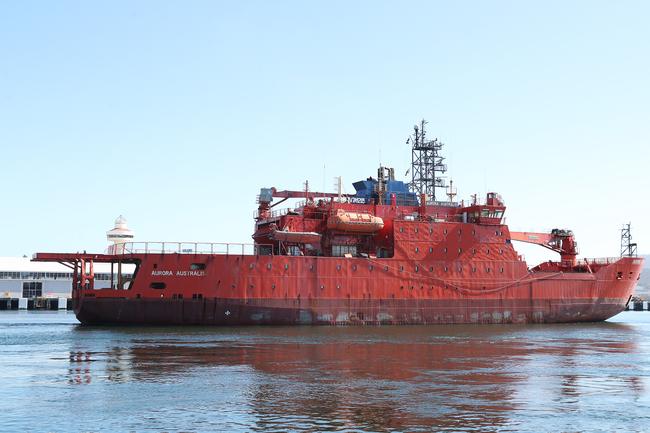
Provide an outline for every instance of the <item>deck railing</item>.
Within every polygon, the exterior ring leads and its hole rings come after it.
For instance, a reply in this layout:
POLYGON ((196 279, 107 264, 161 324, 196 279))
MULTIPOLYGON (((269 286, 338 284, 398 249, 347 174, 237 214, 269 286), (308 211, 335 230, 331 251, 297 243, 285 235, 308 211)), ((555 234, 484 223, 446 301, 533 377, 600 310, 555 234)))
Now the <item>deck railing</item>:
POLYGON ((588 263, 589 265, 594 264, 602 265, 607 264, 611 264, 616 262, 621 259, 619 258, 621 257, 604 257, 600 258, 583 258, 582 260, 588 263))
POLYGON ((273 245, 241 243, 219 243, 197 242, 128 242, 123 244, 118 244, 110 246, 107 250, 107 254, 118 254, 122 255, 139 254, 210 254, 233 255, 273 255, 273 245))

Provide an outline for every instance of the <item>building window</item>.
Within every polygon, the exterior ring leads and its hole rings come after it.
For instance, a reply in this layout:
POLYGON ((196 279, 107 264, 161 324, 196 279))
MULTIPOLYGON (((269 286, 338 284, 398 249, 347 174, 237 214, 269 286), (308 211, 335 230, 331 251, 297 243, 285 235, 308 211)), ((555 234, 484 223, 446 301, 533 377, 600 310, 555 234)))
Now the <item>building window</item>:
POLYGON ((42 297, 42 282, 23 282, 23 286, 22 297, 27 298, 42 297))

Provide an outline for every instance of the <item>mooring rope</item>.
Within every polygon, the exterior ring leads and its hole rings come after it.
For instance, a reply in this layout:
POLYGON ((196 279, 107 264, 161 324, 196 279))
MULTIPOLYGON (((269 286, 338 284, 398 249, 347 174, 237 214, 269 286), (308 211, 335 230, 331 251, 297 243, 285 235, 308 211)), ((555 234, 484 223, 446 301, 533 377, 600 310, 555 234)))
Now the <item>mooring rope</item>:
POLYGON ((405 274, 416 280, 436 281, 447 288, 451 288, 461 293, 472 296, 477 296, 487 294, 498 293, 518 284, 524 280, 527 282, 532 282, 541 280, 550 279, 563 274, 561 271, 556 273, 530 278, 530 272, 518 279, 507 283, 501 286, 489 289, 472 289, 456 285, 447 280, 437 277, 424 275, 410 271, 405 271, 393 266, 382 263, 369 258, 368 257, 368 262, 393 270, 395 272, 399 272, 405 274))

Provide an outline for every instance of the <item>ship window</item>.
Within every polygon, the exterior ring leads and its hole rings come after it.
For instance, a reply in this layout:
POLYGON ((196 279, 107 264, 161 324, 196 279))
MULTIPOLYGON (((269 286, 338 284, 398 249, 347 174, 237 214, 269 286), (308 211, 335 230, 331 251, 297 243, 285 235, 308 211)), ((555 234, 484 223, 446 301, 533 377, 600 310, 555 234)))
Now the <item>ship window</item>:
POLYGON ((444 253, 447 253, 447 247, 444 248, 444 253))
POLYGON ((488 217, 490 213, 489 210, 490 209, 482 209, 481 212, 481 217, 488 217))
POLYGON ((357 249, 356 245, 333 245, 332 248, 332 256, 337 257, 343 257, 346 255, 344 254, 349 254, 353 256, 357 256, 357 249))
POLYGON ((504 272, 504 268, 502 266, 500 269, 500 273, 503 273, 504 272))
POLYGON ((486 268, 486 272, 489 273, 491 272, 491 268, 487 267, 489 268, 486 268))
POLYGON ((434 270, 433 266, 432 268, 431 266, 429 269, 430 272, 433 272, 434 270))
POLYGON ((495 231, 495 235, 498 236, 499 236, 499 231, 497 231, 499 230, 495 231))
POLYGON ((458 253, 461 254, 462 252, 462 248, 458 248, 458 253))
POLYGON ((486 254, 490 255, 488 254, 490 254, 490 250, 488 247, 486 250, 486 254))
POLYGON ((417 233, 419 232, 417 231, 419 231, 417 227, 415 227, 414 232, 417 233))
POLYGON ((457 270, 459 273, 462 272, 463 269, 462 266, 459 266, 457 269, 457 270))
POLYGON ((433 253, 433 247, 429 247, 429 253, 433 253))
POLYGON ((400 233, 403 233, 404 232, 404 228, 402 227, 400 227, 400 233))
POLYGON ((272 264, 270 263, 268 264, 267 265, 267 269, 270 270, 271 270, 272 266, 272 264))
POLYGON ((429 228, 429 233, 432 234, 433 233, 433 229, 431 228, 429 228))
POLYGON ((416 264, 415 269, 416 274, 418 271, 419 273, 419 268, 416 264))
POLYGON ((251 269, 251 271, 254 267, 254 264, 252 263, 250 264, 249 265, 249 269, 251 269))
POLYGON ((419 247, 415 247, 415 252, 418 253, 419 251, 419 247))
POLYGON ((447 234, 447 229, 444 229, 443 232, 445 234, 447 234))
POLYGON ((371 272, 374 268, 373 265, 369 265, 369 269, 371 272))
POLYGON ((352 268, 353 271, 356 271, 357 270, 357 266, 355 265, 353 265, 352 268))
POLYGON ((204 263, 192 263, 190 267, 191 270, 205 270, 206 268, 206 264, 204 263))
POLYGON ((389 267, 388 266, 384 266, 384 271, 388 271, 389 269, 389 267))
POLYGON ((446 272, 448 271, 448 267, 446 265, 444 268, 445 273, 446 272))
POLYGON ((150 288, 154 289, 161 290, 166 288, 166 283, 162 282, 154 282, 150 283, 150 288))
POLYGON ((476 254, 476 249, 474 248, 472 248, 472 254, 476 254))
POLYGON ((401 264, 399 268, 399 269, 401 273, 404 269, 404 268, 401 264))
POLYGON ((474 272, 476 272, 476 267, 472 267, 471 271, 474 272))
POLYGON ((476 235, 476 230, 474 230, 476 229, 472 230, 472 235, 476 235))
POLYGON ((503 254, 504 250, 503 252, 503 249, 499 249, 499 253, 502 254, 503 254))
POLYGON ((458 231, 458 235, 461 235, 462 234, 462 230, 460 228, 458 231))
POLYGON ((42 282, 23 282, 23 288, 22 292, 23 298, 27 298, 42 297, 42 282))
POLYGON ((341 269, 341 265, 337 265, 336 268, 336 269, 340 271, 341 269))
POLYGON ((285 270, 288 270, 289 269, 289 265, 287 264, 285 264, 284 267, 285 270))

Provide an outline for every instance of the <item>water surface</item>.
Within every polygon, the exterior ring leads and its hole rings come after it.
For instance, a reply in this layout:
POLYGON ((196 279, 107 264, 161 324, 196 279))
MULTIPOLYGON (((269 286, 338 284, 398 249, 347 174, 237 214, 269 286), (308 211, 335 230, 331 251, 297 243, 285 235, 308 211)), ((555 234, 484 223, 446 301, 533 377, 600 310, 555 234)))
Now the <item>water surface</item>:
POLYGON ((647 431, 650 424, 650 312, 625 312, 606 323, 558 325, 480 325, 352 327, 81 327, 70 312, 1 312, 0 317, 0 375, 3 412, 0 431, 67 432, 176 431, 189 432, 239 431, 268 432, 303 431, 389 432, 446 431, 647 431))

